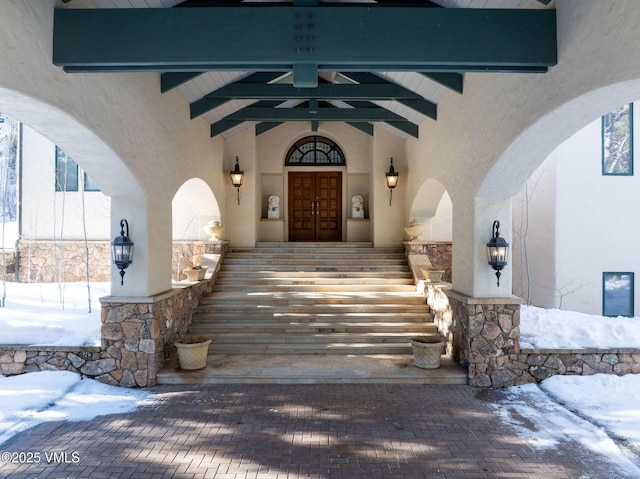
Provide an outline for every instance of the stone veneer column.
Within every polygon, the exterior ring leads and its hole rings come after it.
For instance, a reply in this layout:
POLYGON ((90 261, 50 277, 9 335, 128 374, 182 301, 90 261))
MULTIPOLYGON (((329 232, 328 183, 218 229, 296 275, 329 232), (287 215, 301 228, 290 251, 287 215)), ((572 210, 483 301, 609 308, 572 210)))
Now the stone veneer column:
POLYGON ((205 252, 221 255, 213 270, 211 278, 193 283, 181 283, 169 291, 148 297, 119 297, 113 296, 100 299, 102 307, 101 352, 101 360, 93 362, 90 369, 83 372, 105 383, 127 387, 143 387, 156 385, 157 374, 165 363, 175 354, 174 340, 186 332, 191 322, 194 310, 198 305, 201 297, 211 293, 215 283, 215 277, 228 248, 228 242, 205 243, 205 252))
POLYGON ((452 312, 452 355, 456 361, 467 368, 469 385, 476 387, 493 387, 497 388, 517 384, 519 375, 511 368, 511 363, 515 361, 520 351, 519 340, 520 310, 521 298, 472 298, 455 291, 446 291, 452 312))

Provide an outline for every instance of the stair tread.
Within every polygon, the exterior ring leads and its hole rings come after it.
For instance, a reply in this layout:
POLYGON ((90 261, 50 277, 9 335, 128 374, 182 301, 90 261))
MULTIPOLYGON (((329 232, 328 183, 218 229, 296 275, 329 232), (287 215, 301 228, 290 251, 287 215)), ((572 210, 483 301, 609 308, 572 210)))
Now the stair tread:
POLYGON ((248 348, 266 354, 285 353, 292 354, 407 354, 411 347, 408 340, 411 336, 437 329, 423 295, 418 292, 401 247, 373 248, 371 243, 346 244, 342 243, 258 243, 255 248, 234 248, 225 258, 212 293, 201 300, 193 319, 191 330, 210 335, 213 339, 209 350, 236 354, 248 348))

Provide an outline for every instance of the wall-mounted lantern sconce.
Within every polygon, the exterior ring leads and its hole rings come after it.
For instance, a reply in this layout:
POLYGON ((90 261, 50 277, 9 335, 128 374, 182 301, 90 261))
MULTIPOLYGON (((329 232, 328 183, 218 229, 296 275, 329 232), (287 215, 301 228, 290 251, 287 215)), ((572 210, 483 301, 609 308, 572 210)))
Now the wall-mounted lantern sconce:
POLYGON ((234 170, 230 172, 231 180, 233 185, 237 190, 238 206, 240 203, 239 190, 242 185, 244 176, 244 172, 240 170, 238 157, 236 155, 236 161, 234 170))
POLYGON ((496 271, 497 285, 500 286, 499 280, 501 275, 501 271, 507 264, 508 259, 509 245, 499 234, 500 223, 496 220, 493 224, 492 231, 492 239, 487 244, 488 264, 496 271))
POLYGON ((117 266, 120 271, 121 281, 121 285, 123 285, 124 270, 132 263, 134 244, 128 236, 129 232, 128 223, 126 219, 122 219, 120 222, 121 231, 119 237, 114 238, 111 248, 113 262, 117 266), (125 226, 126 228, 126 234, 125 231, 125 226))
POLYGON ((390 163, 389 171, 385 173, 386 177, 386 181, 390 192, 390 197, 389 204, 391 207, 392 197, 392 193, 393 189, 397 186, 399 174, 395 170, 393 164, 393 158, 391 158, 390 163))

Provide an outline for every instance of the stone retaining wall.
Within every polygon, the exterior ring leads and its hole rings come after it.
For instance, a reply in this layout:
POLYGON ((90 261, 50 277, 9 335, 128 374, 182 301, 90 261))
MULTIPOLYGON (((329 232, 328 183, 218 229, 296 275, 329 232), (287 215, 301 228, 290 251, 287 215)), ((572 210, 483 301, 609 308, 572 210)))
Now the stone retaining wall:
POLYGON ((130 301, 121 297, 101 298, 102 308, 102 357, 110 361, 108 370, 104 369, 96 378, 104 383, 128 387, 156 386, 156 377, 158 372, 175 351, 173 343, 176 338, 185 333, 191 323, 193 313, 201 297, 212 292, 214 279, 207 279, 163 294, 148 298, 135 298, 130 301))
MULTIPOLYGON (((67 282, 82 282, 87 280, 86 273, 87 248, 89 257, 89 282, 109 282, 111 271, 111 243, 107 241, 88 241, 87 245, 82 241, 73 241, 21 240, 17 242, 18 261, 19 265, 18 274, 18 282, 47 283, 62 281, 67 282), (62 269, 62 275, 57 274, 62 269)), ((226 246, 225 242, 189 241, 173 241, 172 264, 172 279, 179 281, 185 279, 183 270, 194 265, 194 261, 203 254, 219 254, 226 246)), ((15 281, 15 252, 7 252, 7 272, 9 281, 15 281)))
POLYGON ((101 347, 69 347, 47 346, 7 345, 1 345, 0 350, 0 374, 7 376, 40 371, 70 371, 82 373, 90 377, 97 377, 96 372, 102 369, 105 365, 100 353, 101 347))
POLYGON ((613 349, 526 349, 522 348, 519 354, 514 355, 505 367, 509 368, 515 375, 511 385, 542 381, 554 375, 573 375, 614 374, 620 376, 627 374, 640 374, 640 349, 635 348, 613 349))
POLYGON ((640 349, 631 348, 599 349, 520 349, 520 298, 505 298, 485 299, 471 298, 451 290, 449 284, 433 284, 426 287, 425 294, 439 331, 446 339, 446 353, 467 370, 469 385, 476 387, 487 387, 500 388, 542 381, 554 375, 590 375, 599 373, 620 375, 631 374, 640 374, 640 349))
POLYGON ((418 255, 423 255, 427 257, 430 264, 430 269, 439 270, 444 270, 442 281, 451 282, 452 278, 452 243, 444 242, 428 242, 417 240, 404 242, 405 256, 418 255))
POLYGON ((8 376, 31 372, 51 370, 64 371, 74 371, 108 384, 126 387, 142 387, 156 385, 156 374, 175 351, 173 341, 180 335, 185 333, 191 323, 192 315, 202 295, 208 294, 213 290, 214 278, 196 282, 150 298, 136 298, 126 302, 126 298, 101 297, 102 313, 101 347, 59 347, 16 345, 0 345, 0 374, 8 376))
POLYGON ((89 241, 85 247, 84 241, 35 241, 21 240, 17 242, 18 260, 18 282, 48 283, 61 281, 66 282, 79 282, 87 280, 86 274, 87 248, 89 260, 90 281, 97 282, 110 282, 110 270, 111 266, 110 253, 110 243, 106 241, 89 241))
POLYGON ((215 283, 215 278, 229 245, 223 242, 214 245, 208 244, 204 247, 205 254, 214 255, 213 251, 219 251, 219 258, 211 270, 209 278, 198 282, 185 282, 164 293, 145 298, 101 297, 102 311, 101 347, 45 347, 18 345, 0 345, 0 374, 11 375, 44 370, 66 370, 75 371, 108 384, 126 387, 156 386, 156 375, 163 365, 176 354, 174 340, 187 331, 200 298, 211 293, 215 283))

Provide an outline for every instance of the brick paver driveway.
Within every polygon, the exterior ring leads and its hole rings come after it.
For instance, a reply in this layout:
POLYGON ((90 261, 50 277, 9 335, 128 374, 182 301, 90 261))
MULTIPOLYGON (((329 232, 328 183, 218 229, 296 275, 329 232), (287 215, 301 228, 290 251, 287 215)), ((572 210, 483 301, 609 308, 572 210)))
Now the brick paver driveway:
POLYGON ((45 423, 17 436, 3 447, 3 451, 39 452, 43 460, 36 464, 0 464, 0 476, 15 478, 136 478, 349 478, 602 478, 621 477, 604 458, 595 459, 573 444, 538 452, 500 421, 487 402, 501 398, 501 391, 473 389, 467 386, 373 385, 218 385, 214 386, 167 386, 152 388, 160 400, 128 414, 98 417, 92 421, 45 423), (44 462, 44 452, 58 454, 50 464, 44 462))

